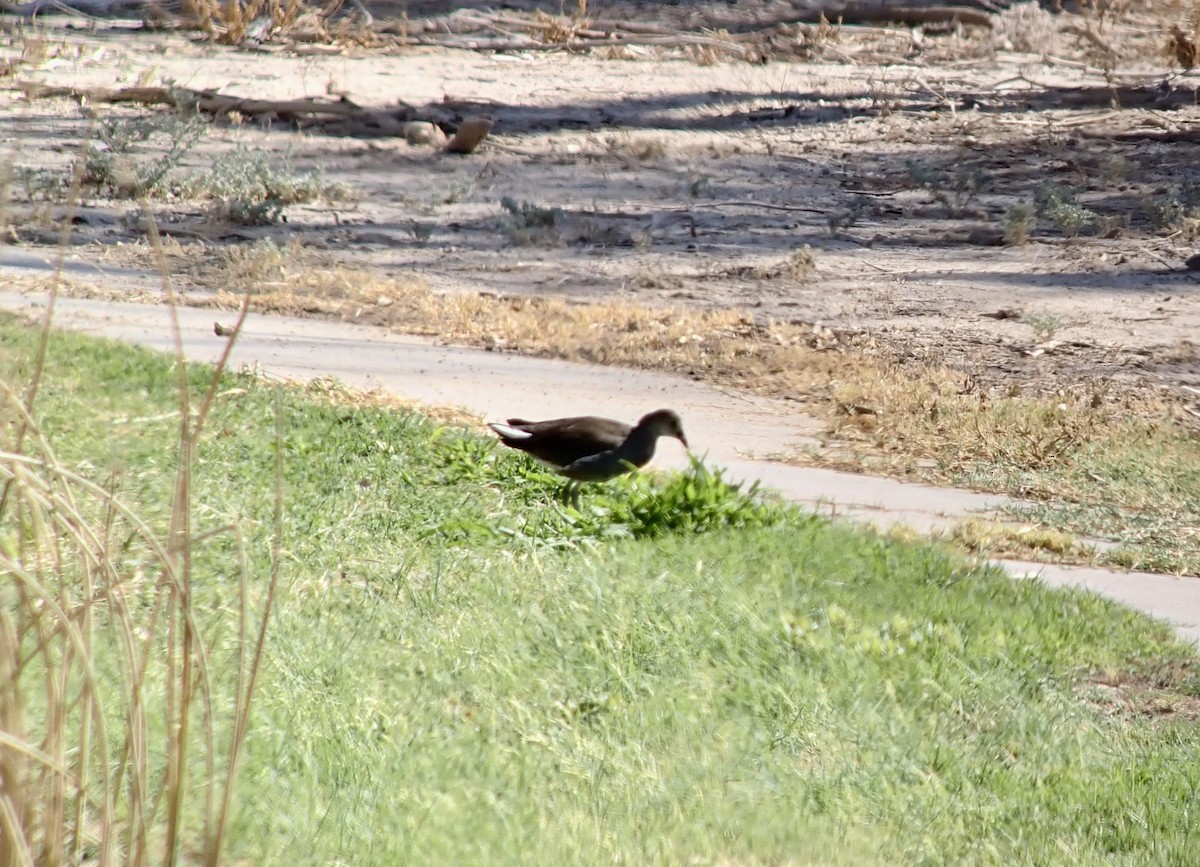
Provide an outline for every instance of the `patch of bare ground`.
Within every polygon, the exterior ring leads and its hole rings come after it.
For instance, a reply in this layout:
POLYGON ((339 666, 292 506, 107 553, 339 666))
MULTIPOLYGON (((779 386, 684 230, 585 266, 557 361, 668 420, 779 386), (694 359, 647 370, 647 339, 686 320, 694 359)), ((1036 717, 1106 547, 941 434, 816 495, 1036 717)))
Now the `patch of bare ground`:
POLYGON ((1200 721, 1200 677, 1193 662, 1184 660, 1154 670, 1138 671, 1097 672, 1090 675, 1077 687, 1077 693, 1097 712, 1107 718, 1117 720, 1148 719, 1156 722, 1194 724, 1200 721))

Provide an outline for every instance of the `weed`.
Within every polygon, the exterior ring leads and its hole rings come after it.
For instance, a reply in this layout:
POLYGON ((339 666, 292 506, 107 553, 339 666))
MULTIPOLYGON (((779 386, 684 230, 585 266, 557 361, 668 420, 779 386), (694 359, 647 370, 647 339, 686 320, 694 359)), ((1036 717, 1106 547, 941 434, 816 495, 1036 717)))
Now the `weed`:
POLYGON ((689 197, 694 198, 713 196, 712 180, 712 176, 705 174, 691 174, 688 179, 687 190, 689 197))
POLYGON ((831 212, 826 215, 826 223, 831 238, 837 238, 842 231, 854 227, 863 213, 869 209, 869 203, 865 197, 857 196, 846 209, 831 212))
POLYGON ((1141 204, 1141 209, 1152 227, 1158 229, 1170 228, 1183 217, 1183 205, 1174 198, 1159 196, 1143 198, 1141 204))
POLYGON ((654 137, 634 137, 626 133, 607 135, 603 140, 604 146, 609 153, 623 155, 638 161, 646 161, 662 159, 668 152, 668 146, 662 138, 654 137))
POLYGON ((871 109, 877 111, 881 117, 889 117, 896 113, 910 96, 913 83, 911 74, 899 79, 885 74, 881 75, 873 73, 867 76, 866 83, 866 89, 871 99, 871 109))
POLYGON ((1120 154, 1105 155, 1101 162, 1101 167, 1106 181, 1110 183, 1123 183, 1135 166, 1131 160, 1120 154))
POLYGON ((313 11, 312 4, 307 0, 249 0, 245 3, 216 0, 183 0, 183 16, 188 25, 205 33, 214 41, 235 46, 259 34, 263 24, 269 22, 271 29, 281 29, 289 27, 303 15, 313 11))
POLYGON ((213 222, 242 226, 261 226, 274 225, 283 217, 284 205, 282 201, 274 198, 260 199, 249 199, 241 197, 228 198, 218 197, 209 209, 208 219, 213 222))
MULTIPOLYGON (((198 115, 165 114, 133 119, 103 119, 96 124, 96 141, 87 143, 81 177, 83 184, 104 194, 120 198, 160 198, 166 196, 212 199, 210 218, 240 225, 269 225, 279 221, 288 205, 322 200, 339 201, 351 197, 352 192, 346 185, 325 182, 320 172, 296 172, 287 154, 280 158, 242 146, 216 159, 208 170, 179 177, 176 171, 184 158, 207 132, 208 124, 198 115), (161 145, 156 156, 144 153, 145 145, 161 145)), ((71 173, 22 168, 15 174, 31 200, 61 201, 71 189, 71 173)))
POLYGON ((633 158, 640 161, 663 159, 667 154, 667 144, 660 138, 638 138, 631 141, 626 149, 627 153, 633 158))
POLYGON ((290 267, 302 267, 302 248, 295 242, 280 246, 269 238, 261 238, 251 244, 233 246, 223 249, 221 255, 224 265, 223 282, 240 290, 244 287, 248 291, 262 291, 271 287, 286 285, 290 267))
POLYGON ((1082 229, 1096 222, 1096 213, 1073 203, 1062 203, 1048 211, 1047 216, 1056 223, 1065 237, 1070 238, 1076 237, 1082 229))
POLYGON ((1181 218, 1173 227, 1175 237, 1179 242, 1190 244, 1195 242, 1200 236, 1200 212, 1192 211, 1188 215, 1181 218))
POLYGON ((908 160, 906 164, 911 178, 922 188, 931 194, 937 202, 945 208, 951 217, 960 214, 968 207, 978 194, 983 186, 984 176, 982 170, 977 166, 960 163, 951 172, 914 160, 908 160))
POLYGON ((70 172, 16 166, 13 170, 13 179, 22 186, 28 201, 62 202, 71 190, 72 178, 70 172))
POLYGON ((997 35, 1007 42, 1006 48, 1021 52, 1027 52, 1042 55, 1051 54, 1055 51, 1058 27, 1056 19, 1048 10, 1035 3, 1019 3, 1004 7, 997 17, 997 35))
POLYGON ((786 260, 786 271, 789 277, 798 281, 807 280, 816 270, 816 254, 810 245, 806 245, 792 252, 786 260))
POLYGON ((1036 210, 1033 205, 1026 202, 1020 202, 1008 209, 1004 216, 1004 234, 1005 242, 1014 246, 1021 246, 1027 243, 1032 234, 1036 229, 1036 210))
POLYGON ((14 27, 6 25, 3 31, 8 38, 0 37, 0 45, 4 50, 0 54, 0 77, 15 75, 19 70, 42 67, 48 62, 61 57, 69 58, 79 49, 66 40, 52 37, 50 29, 34 25, 21 24, 14 27))
POLYGON ((557 242, 564 214, 560 208, 547 208, 505 196, 500 201, 501 208, 507 213, 501 224, 502 231, 511 242, 519 245, 552 244, 557 242))
POLYGON ((804 281, 810 278, 816 270, 816 252, 806 244, 790 253, 785 259, 758 265, 734 265, 716 266, 710 273, 717 276, 747 278, 757 280, 773 280, 785 278, 797 281, 804 281))
POLYGON ((1179 183, 1177 189, 1177 198, 1187 209, 1192 210, 1200 208, 1200 180, 1192 178, 1186 178, 1179 183))
POLYGON ((585 492, 589 502, 579 510, 571 509, 564 512, 564 537, 603 537, 625 534, 633 538, 652 538, 678 533, 697 534, 725 528, 744 528, 770 526, 782 520, 784 515, 777 506, 765 502, 756 482, 743 492, 742 485, 725 481, 723 470, 707 468, 698 457, 692 456, 687 472, 673 474, 660 484, 644 473, 623 477, 617 489, 620 494, 604 497, 594 496, 591 491, 585 492))
POLYGON ((453 183, 438 197, 438 201, 444 205, 454 204, 464 200, 472 194, 475 188, 475 181, 472 179, 459 179, 453 183))
POLYGON ((1192 180, 1187 180, 1179 184, 1174 194, 1143 198, 1140 207, 1153 228, 1158 231, 1169 231, 1185 242, 1193 241, 1200 232, 1200 183, 1192 180))
POLYGON ((1130 218, 1129 214, 1116 215, 1110 215, 1105 214, 1097 216, 1097 232, 1101 238, 1115 238, 1120 237, 1124 230, 1128 229, 1130 222, 1130 218))
POLYGON ((101 192, 119 198, 153 198, 169 191, 167 183, 169 173, 178 168, 182 160, 208 131, 208 123, 199 116, 181 117, 175 114, 163 114, 133 119, 110 118, 100 120, 94 128, 98 141, 89 143, 86 150, 83 182, 101 192), (164 143, 160 155, 152 156, 134 152, 138 146, 154 141, 164 143))
POLYGON ((1055 314, 1044 312, 1030 312, 1021 317, 1021 321, 1031 328, 1039 342, 1043 343, 1051 340, 1064 324, 1063 320, 1055 314))
POLYGON ((409 220, 405 226, 414 240, 419 245, 425 245, 431 238, 435 225, 417 220, 409 220))
POLYGON ((1079 542, 1073 534, 1042 525, 1020 525, 975 519, 968 519, 956 522, 938 537, 956 546, 990 558, 1022 556, 1029 557, 1042 557, 1048 555, 1052 558, 1073 561, 1094 559, 1094 551, 1079 542))
POLYGON ((1064 202, 1074 203, 1076 196, 1076 191, 1070 186, 1054 181, 1039 181, 1034 190, 1034 204, 1038 214, 1044 214, 1054 207, 1064 202))
POLYGON ((1034 197, 1037 213, 1053 221, 1067 238, 1076 237, 1083 228, 1096 222, 1097 216, 1094 212, 1079 205, 1076 201, 1077 192, 1070 186, 1051 181, 1042 181, 1034 188, 1034 197))
POLYGON ((1169 27, 1166 41, 1163 47, 1163 53, 1172 62, 1185 70, 1191 70, 1200 64, 1200 4, 1193 2, 1185 21, 1181 23, 1174 23, 1169 27))
POLYGON ((216 159, 210 171, 190 178, 189 189, 192 193, 209 197, 213 202, 210 212, 212 219, 243 225, 269 225, 278 222, 287 206, 322 199, 333 201, 347 198, 351 193, 344 185, 326 183, 320 171, 302 173, 295 170, 289 156, 275 157, 265 152, 241 146, 216 159))
POLYGON ((1156 196, 1142 199, 1141 208, 1154 230, 1161 230, 1173 227, 1185 214, 1185 208, 1175 197, 1169 197, 1156 196))
MULTIPOLYGON (((21 329, 22 356, 14 356, 8 340, 0 365, 0 575, 0 786, 4 817, 0 848, 5 864, 132 864, 189 862, 222 864, 233 813, 233 793, 260 674, 278 578, 281 501, 278 468, 265 470, 275 490, 273 554, 252 591, 245 556, 245 539, 236 520, 203 528, 199 498, 211 503, 208 488, 197 483, 200 439, 221 382, 224 363, 198 376, 179 355, 157 366, 154 386, 160 399, 176 388, 176 409, 136 421, 114 420, 117 428, 155 429, 161 449, 153 466, 139 468, 140 479, 152 475, 155 497, 130 499, 114 490, 128 482, 116 466, 95 471, 105 449, 92 442, 81 459, 51 403, 63 382, 49 315, 40 330, 21 329), (208 583, 216 561, 224 582, 208 583), (13 384, 25 380, 20 396, 13 384)), ((103 363, 104 350, 89 343, 70 362, 80 368, 103 363)), ((78 396, 77 406, 94 413, 106 400, 103 385, 78 396)), ((147 369, 126 359, 120 374, 135 379, 147 369)), ((139 394, 123 408, 146 406, 139 394)), ((107 439, 113 418, 99 423, 107 439)), ((283 439, 276 415, 275 445, 283 439)))

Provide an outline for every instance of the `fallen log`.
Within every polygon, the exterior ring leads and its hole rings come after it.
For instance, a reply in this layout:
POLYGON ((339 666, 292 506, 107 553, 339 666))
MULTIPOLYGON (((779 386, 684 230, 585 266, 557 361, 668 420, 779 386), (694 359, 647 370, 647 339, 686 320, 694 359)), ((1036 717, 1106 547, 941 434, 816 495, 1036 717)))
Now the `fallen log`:
MULTIPOLYGON (((372 136, 392 136, 404 138, 410 121, 424 121, 463 127, 467 123, 455 107, 449 106, 421 110, 402 102, 390 109, 367 109, 346 98, 332 99, 314 97, 280 100, 238 97, 213 91, 174 87, 134 87, 116 88, 59 86, 27 81, 14 83, 13 88, 22 91, 27 99, 58 98, 66 97, 85 103, 160 105, 204 114, 214 118, 238 116, 259 121, 283 121, 300 128, 318 127, 325 134, 367 137, 372 136)), ((491 129, 481 129, 478 124, 470 128, 450 151, 469 152, 474 150, 491 129)))
POLYGON ((235 97, 212 91, 150 86, 115 88, 62 86, 23 81, 14 85, 29 99, 67 97, 83 102, 112 103, 129 103, 191 107, 203 113, 219 116, 235 112, 252 117, 268 113, 282 116, 303 114, 339 117, 357 116, 368 111, 344 98, 334 101, 312 98, 285 100, 269 100, 235 97))
POLYGON ((994 23, 994 15, 988 12, 960 6, 904 7, 883 7, 865 4, 849 4, 840 10, 823 11, 820 16, 830 21, 840 20, 844 24, 901 24, 909 27, 932 24, 951 25, 957 24, 991 28, 994 23))

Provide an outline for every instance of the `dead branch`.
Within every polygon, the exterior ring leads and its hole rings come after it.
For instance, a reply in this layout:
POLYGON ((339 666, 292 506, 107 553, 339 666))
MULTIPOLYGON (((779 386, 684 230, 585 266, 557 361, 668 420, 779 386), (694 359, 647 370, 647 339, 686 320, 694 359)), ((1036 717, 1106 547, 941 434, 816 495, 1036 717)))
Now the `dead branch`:
POLYGON ((158 87, 97 88, 48 85, 36 82, 24 81, 15 84, 15 88, 21 90, 27 99, 59 98, 66 97, 85 103, 131 103, 188 108, 213 117, 241 116, 253 119, 280 119, 301 126, 318 124, 330 131, 336 130, 345 134, 402 134, 403 124, 414 118, 415 110, 405 105, 390 111, 364 109, 347 99, 329 100, 314 98, 271 100, 237 97, 212 91, 158 87))
POLYGON ((284 100, 269 100, 237 97, 213 91, 158 87, 96 88, 45 85, 37 82, 22 81, 12 87, 22 91, 28 99, 68 97, 83 103, 135 103, 145 105, 161 105, 198 112, 215 118, 235 116, 261 121, 281 120, 298 128, 316 127, 326 134, 353 136, 405 136, 411 121, 442 122, 459 120, 457 135, 446 149, 458 153, 472 153, 490 132, 493 121, 479 117, 462 116, 460 110, 467 107, 465 102, 418 109, 401 102, 395 108, 374 110, 364 108, 345 98, 334 100, 310 97, 284 100))
POLYGON ((710 37, 679 34, 668 37, 649 37, 633 39, 617 38, 591 39, 575 39, 559 42, 545 42, 530 37, 502 39, 483 37, 459 36, 447 38, 424 35, 410 38, 409 43, 469 50, 504 51, 582 51, 594 48, 621 46, 634 46, 682 47, 689 45, 707 46, 720 49, 738 56, 744 56, 748 51, 747 47, 736 42, 710 37))
POLYGON ((223 95, 217 92, 165 87, 131 87, 119 88, 56 86, 23 80, 15 85, 28 99, 68 97, 81 101, 104 103, 136 103, 150 105, 191 106, 204 113, 221 116, 235 111, 247 116, 256 116, 269 113, 283 116, 304 114, 346 117, 360 114, 366 111, 349 100, 327 101, 315 98, 306 98, 280 101, 245 98, 223 95))
POLYGON ((954 6, 916 7, 881 7, 876 3, 851 3, 839 10, 820 10, 798 19, 804 23, 818 23, 823 20, 845 24, 901 24, 907 26, 934 24, 952 25, 956 24, 991 28, 995 22, 992 13, 970 8, 954 6))

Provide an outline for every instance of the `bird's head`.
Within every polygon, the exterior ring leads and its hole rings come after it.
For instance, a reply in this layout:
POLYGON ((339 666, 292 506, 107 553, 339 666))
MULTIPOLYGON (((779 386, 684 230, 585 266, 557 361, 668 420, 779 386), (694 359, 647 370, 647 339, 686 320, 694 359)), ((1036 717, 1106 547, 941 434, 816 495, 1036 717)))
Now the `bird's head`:
POLYGON ((681 420, 678 414, 668 409, 660 409, 643 416, 638 422, 637 427, 650 430, 656 437, 667 436, 678 439, 687 448, 688 442, 683 430, 681 420))

